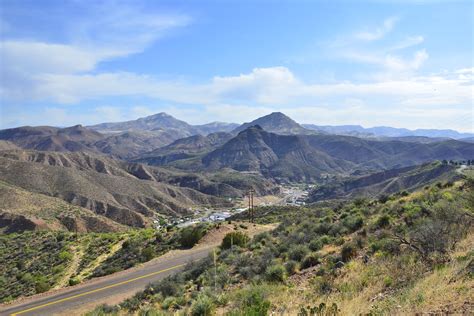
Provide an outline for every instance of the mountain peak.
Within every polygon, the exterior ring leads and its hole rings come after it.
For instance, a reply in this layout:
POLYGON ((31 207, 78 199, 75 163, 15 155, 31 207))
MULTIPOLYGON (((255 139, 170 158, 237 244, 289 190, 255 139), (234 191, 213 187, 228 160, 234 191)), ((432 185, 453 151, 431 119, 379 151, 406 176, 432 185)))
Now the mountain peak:
POLYGON ((258 125, 262 129, 269 132, 286 135, 291 134, 310 134, 311 132, 300 125, 292 119, 284 114, 280 112, 274 112, 259 118, 251 122, 243 124, 234 130, 234 133, 238 133, 252 126, 258 125))

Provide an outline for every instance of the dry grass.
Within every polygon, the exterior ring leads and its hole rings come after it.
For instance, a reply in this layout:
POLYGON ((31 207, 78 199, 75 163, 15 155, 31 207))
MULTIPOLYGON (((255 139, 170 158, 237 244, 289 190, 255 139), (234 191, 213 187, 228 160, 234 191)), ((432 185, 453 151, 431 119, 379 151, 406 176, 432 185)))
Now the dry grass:
POLYGON ((316 278, 314 271, 302 272, 288 280, 289 286, 273 294, 271 300, 273 306, 278 306, 277 314, 283 312, 284 315, 296 315, 301 306, 315 306, 323 302, 327 305, 337 304, 342 315, 355 315, 376 312, 389 315, 412 315, 431 312, 442 314, 474 314, 474 279, 468 276, 468 264, 474 260, 474 234, 471 234, 459 244, 452 256, 451 262, 447 265, 430 272, 421 263, 408 259, 398 262, 390 258, 377 258, 375 262, 365 263, 360 259, 353 260, 340 269, 332 284, 333 291, 328 295, 320 295, 314 285, 316 278))

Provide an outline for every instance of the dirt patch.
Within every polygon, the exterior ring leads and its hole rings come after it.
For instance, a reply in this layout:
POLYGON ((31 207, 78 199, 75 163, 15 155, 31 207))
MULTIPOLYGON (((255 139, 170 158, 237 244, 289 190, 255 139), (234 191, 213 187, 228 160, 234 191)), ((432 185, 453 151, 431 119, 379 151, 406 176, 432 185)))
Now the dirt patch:
POLYGON ((212 229, 205 235, 195 247, 195 248, 202 247, 215 246, 220 244, 224 238, 226 234, 235 231, 239 231, 244 233, 251 237, 263 232, 271 230, 277 227, 277 224, 271 224, 265 225, 253 224, 246 222, 233 222, 230 224, 226 222, 219 225, 219 226, 212 229))

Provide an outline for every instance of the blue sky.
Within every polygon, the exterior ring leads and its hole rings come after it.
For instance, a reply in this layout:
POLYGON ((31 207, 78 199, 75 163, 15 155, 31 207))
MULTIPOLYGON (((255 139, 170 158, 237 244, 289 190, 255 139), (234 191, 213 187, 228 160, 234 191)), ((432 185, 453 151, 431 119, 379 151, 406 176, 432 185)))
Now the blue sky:
POLYGON ((448 128, 474 133, 473 86, 473 1, 192 1, 18 1, 2 0, 0 4, 1 128, 23 125, 54 125, 61 126, 127 120, 163 111, 194 124, 213 121, 244 122, 274 111, 282 111, 299 122, 326 125, 359 124, 367 127, 385 125, 410 128, 448 128))

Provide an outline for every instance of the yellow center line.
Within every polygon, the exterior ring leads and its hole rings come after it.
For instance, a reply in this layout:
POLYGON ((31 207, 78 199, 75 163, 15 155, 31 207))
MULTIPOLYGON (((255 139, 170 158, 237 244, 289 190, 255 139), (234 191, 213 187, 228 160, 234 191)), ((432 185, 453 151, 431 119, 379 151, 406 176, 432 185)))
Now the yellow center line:
POLYGON ((175 266, 165 269, 151 273, 138 277, 117 283, 100 288, 86 292, 75 295, 54 301, 24 310, 11 314, 11 316, 14 316, 42 308, 48 306, 56 304, 76 298, 101 291, 107 289, 111 288, 132 282, 141 279, 151 276, 155 275, 175 269, 183 266, 186 264, 180 264, 175 266))

